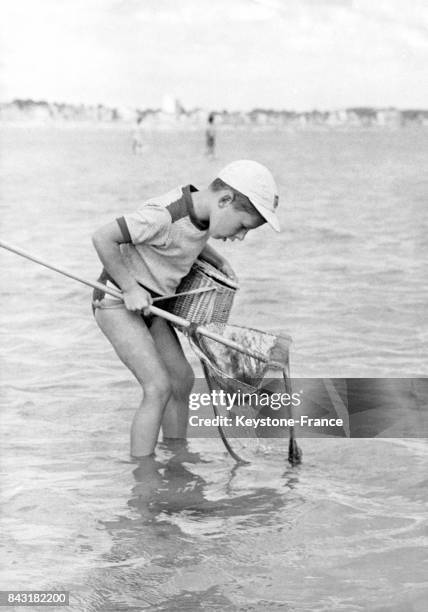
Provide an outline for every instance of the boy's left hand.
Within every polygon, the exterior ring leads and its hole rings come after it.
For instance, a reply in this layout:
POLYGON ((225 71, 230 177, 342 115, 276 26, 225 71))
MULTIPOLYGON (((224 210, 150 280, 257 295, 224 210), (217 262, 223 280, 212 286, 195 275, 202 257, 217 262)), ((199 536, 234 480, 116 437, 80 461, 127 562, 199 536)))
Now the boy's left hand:
POLYGON ((238 282, 238 278, 234 271, 230 265, 225 259, 222 263, 221 267, 219 267, 219 270, 224 274, 233 280, 233 281, 238 282))

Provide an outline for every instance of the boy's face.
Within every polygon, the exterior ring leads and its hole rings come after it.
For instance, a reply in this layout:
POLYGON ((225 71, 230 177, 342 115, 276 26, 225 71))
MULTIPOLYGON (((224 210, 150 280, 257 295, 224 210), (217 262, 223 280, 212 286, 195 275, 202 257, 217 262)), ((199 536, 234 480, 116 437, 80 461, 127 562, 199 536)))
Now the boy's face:
POLYGON ((264 224, 264 220, 260 217, 251 214, 246 211, 235 209, 231 201, 225 204, 217 206, 211 213, 209 231, 211 237, 215 239, 221 239, 225 241, 229 239, 233 241, 236 239, 243 240, 248 232, 264 224))

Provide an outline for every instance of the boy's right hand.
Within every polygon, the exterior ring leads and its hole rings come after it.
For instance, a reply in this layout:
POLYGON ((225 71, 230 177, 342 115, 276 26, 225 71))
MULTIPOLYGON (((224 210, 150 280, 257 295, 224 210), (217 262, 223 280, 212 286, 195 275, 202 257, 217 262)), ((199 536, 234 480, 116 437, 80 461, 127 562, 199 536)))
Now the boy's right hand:
POLYGON ((135 285, 135 286, 122 292, 125 305, 127 309, 133 312, 140 312, 142 311, 144 315, 149 315, 149 308, 152 303, 152 298, 150 294, 144 289, 140 285, 135 285))

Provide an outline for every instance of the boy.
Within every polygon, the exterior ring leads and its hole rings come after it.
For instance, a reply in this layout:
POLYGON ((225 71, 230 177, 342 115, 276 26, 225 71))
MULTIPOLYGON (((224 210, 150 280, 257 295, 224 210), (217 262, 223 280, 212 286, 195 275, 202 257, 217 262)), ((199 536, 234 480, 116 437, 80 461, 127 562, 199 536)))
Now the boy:
POLYGON ((96 321, 114 348, 118 356, 134 375, 142 388, 143 398, 133 420, 131 431, 131 453, 135 458, 153 454, 161 425, 164 438, 185 438, 188 418, 188 396, 192 389, 194 378, 192 369, 186 359, 175 331, 163 318, 150 316, 149 309, 153 296, 173 294, 182 277, 186 276, 197 256, 211 263, 234 279, 233 271, 225 259, 206 243, 211 238, 224 240, 243 240, 247 232, 267 222, 278 232, 279 225, 275 210, 278 204, 278 191, 270 171, 256 161, 241 160, 229 163, 208 187, 200 191, 190 185, 145 202, 138 212, 120 218, 96 231, 93 237, 93 243, 104 267, 100 282, 113 283, 123 291, 123 301, 106 298, 102 292, 95 290, 93 303, 96 321))

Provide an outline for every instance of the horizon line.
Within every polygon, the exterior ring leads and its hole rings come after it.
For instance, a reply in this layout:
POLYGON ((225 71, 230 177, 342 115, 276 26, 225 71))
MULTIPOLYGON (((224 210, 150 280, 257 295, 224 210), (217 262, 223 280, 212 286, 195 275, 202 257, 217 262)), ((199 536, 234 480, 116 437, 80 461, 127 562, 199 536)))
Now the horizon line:
MULTIPOLYGON (((288 108, 279 108, 256 106, 248 110, 224 108, 220 110, 210 108, 210 112, 221 114, 238 112, 249 113, 256 111, 269 112, 283 112, 300 114, 305 113, 338 111, 339 110, 379 110, 418 111, 427 112, 428 108, 412 107, 400 107, 392 105, 384 105, 380 106, 368 105, 351 105, 347 106, 337 107, 326 109, 314 108, 303 110, 297 110, 288 108)), ((141 107, 128 104, 120 104, 112 105, 100 102, 89 103, 79 102, 61 102, 42 99, 37 100, 32 98, 25 98, 17 97, 10 100, 0 100, 0 105, 19 103, 32 103, 38 105, 42 104, 51 105, 64 105, 82 107, 102 107, 113 110, 123 108, 132 109, 139 112, 149 111, 158 112, 163 111, 162 106, 156 107, 141 107)), ((208 107, 196 106, 186 108, 178 98, 172 98, 180 107, 180 112, 185 112, 208 111, 208 107)))

